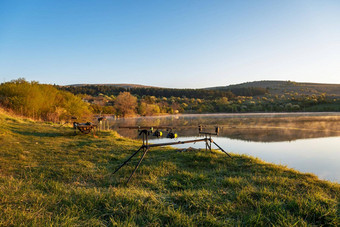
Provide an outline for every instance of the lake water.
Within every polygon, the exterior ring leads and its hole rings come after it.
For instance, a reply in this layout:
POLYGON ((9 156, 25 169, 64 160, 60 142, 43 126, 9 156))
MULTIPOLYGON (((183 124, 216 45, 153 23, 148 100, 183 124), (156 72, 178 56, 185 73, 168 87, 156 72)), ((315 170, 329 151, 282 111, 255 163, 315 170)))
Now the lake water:
MULTIPOLYGON (((149 138, 151 143, 158 143, 179 141, 183 141, 191 139, 201 138, 198 133, 198 125, 204 125, 204 131, 214 132, 216 126, 220 126, 220 132, 218 136, 212 136, 215 142, 228 152, 239 154, 245 154, 256 157, 268 162, 279 164, 307 173, 312 173, 316 175, 320 178, 340 183, 340 113, 292 113, 262 114, 215 114, 179 115, 152 117, 145 117, 109 120, 111 127, 123 136, 133 138, 138 138, 138 130, 124 129, 119 128, 119 126, 151 126, 155 128, 162 126, 174 127, 173 131, 179 134, 177 139, 166 139, 167 132, 163 130, 164 137, 158 139, 154 137, 149 138)), ((175 147, 183 149, 191 147, 196 148, 205 148, 205 142, 200 142, 195 144, 186 144, 176 145, 175 147)))

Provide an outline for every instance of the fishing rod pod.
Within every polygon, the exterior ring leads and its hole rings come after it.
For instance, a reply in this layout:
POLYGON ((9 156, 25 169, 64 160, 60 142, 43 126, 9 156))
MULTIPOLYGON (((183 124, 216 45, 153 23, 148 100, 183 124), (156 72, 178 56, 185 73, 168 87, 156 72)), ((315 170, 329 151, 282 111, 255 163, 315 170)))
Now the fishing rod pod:
MULTIPOLYGON (((119 128, 138 129, 139 135, 141 135, 143 139, 142 146, 136 151, 125 161, 112 173, 114 174, 125 165, 136 155, 141 151, 142 155, 134 169, 126 182, 127 183, 129 182, 139 166, 144 158, 149 149, 155 147, 159 147, 173 145, 192 143, 201 142, 205 142, 207 152, 208 148, 211 152, 213 143, 216 146, 223 152, 231 158, 233 157, 220 147, 211 137, 213 135, 217 135, 219 132, 219 128, 215 126, 215 133, 207 132, 202 132, 203 126, 199 125, 198 130, 199 128, 199 134, 203 134, 205 138, 189 140, 154 144, 149 144, 148 140, 148 136, 153 132, 153 127, 142 127, 138 126, 130 127, 124 126, 119 128)), ((155 131, 152 135, 157 137, 162 135, 162 132, 158 129, 165 129, 168 131, 167 138, 173 139, 177 138, 177 134, 172 131, 174 127, 157 126, 155 131)))

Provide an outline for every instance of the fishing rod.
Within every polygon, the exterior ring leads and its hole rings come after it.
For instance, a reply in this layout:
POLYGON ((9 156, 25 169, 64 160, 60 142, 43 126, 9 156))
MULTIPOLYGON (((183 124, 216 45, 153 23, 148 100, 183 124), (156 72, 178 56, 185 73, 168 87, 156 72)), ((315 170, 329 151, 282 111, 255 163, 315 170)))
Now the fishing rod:
POLYGON ((231 158, 233 157, 228 153, 215 142, 210 136, 216 135, 217 136, 219 132, 219 127, 215 126, 215 132, 209 132, 203 131, 203 126, 199 124, 198 129, 200 135, 204 135, 204 138, 191 140, 181 141, 169 142, 167 143, 149 144, 148 139, 150 135, 158 137, 162 136, 162 132, 158 129, 166 129, 168 132, 167 138, 173 139, 177 137, 177 133, 173 132, 174 127, 164 126, 121 126, 118 128, 134 129, 138 130, 140 136, 142 136, 143 140, 142 146, 117 168, 113 173, 114 174, 125 165, 136 155, 142 150, 143 153, 137 164, 128 179, 126 183, 128 184, 134 174, 144 158, 150 148, 154 147, 158 147, 174 145, 192 143, 201 142, 205 142, 206 146, 206 151, 209 149, 211 152, 212 144, 216 145, 219 149, 231 158))

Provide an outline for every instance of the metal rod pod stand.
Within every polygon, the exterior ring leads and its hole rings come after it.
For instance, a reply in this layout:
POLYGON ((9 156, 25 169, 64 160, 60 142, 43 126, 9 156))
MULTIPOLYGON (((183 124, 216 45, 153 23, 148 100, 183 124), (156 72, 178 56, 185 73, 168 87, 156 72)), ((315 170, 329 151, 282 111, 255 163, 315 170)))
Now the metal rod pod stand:
POLYGON ((211 152, 211 143, 215 144, 219 149, 231 158, 233 157, 224 150, 215 142, 211 139, 211 135, 215 135, 216 134, 205 133, 201 133, 205 135, 205 138, 201 139, 190 140, 184 141, 179 141, 166 143, 152 144, 148 145, 148 136, 149 132, 147 130, 143 130, 139 133, 142 134, 143 140, 143 145, 125 161, 111 174, 114 174, 125 165, 136 155, 141 151, 143 151, 143 153, 137 164, 126 182, 127 185, 135 173, 137 169, 140 165, 149 149, 152 147, 158 147, 165 146, 183 144, 190 143, 203 142, 203 140, 206 144, 206 151, 208 147, 211 152))

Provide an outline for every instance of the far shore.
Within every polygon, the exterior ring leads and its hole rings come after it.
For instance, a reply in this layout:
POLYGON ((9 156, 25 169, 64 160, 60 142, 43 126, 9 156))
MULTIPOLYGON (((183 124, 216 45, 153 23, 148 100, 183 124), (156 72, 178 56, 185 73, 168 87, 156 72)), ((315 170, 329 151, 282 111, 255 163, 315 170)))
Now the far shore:
POLYGON ((198 117, 203 116, 228 117, 232 118, 233 117, 252 117, 256 118, 261 117, 289 117, 310 116, 340 116, 340 112, 259 112, 255 113, 191 113, 169 114, 165 114, 149 116, 134 116, 122 117, 118 117, 112 114, 103 114, 99 115, 94 113, 94 117, 98 118, 99 117, 116 118, 120 119, 121 118, 125 119, 130 118, 128 119, 139 118, 151 118, 158 117, 156 118, 165 117, 198 117))

